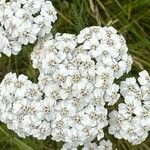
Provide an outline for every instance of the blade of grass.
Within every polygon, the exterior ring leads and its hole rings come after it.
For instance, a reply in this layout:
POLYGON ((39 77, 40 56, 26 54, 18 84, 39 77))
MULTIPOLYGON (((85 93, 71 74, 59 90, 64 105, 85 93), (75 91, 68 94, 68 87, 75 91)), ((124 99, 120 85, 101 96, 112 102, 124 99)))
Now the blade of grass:
POLYGON ((33 150, 30 146, 20 140, 16 138, 13 138, 13 142, 18 146, 20 150, 33 150))

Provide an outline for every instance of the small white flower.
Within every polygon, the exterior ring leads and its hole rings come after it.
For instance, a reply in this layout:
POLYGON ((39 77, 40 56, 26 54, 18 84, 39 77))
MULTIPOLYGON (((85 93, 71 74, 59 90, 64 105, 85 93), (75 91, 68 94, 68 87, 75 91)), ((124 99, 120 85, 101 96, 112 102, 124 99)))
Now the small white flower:
POLYGON ((38 108, 36 108, 37 110, 37 117, 42 120, 46 119, 44 120, 48 121, 53 120, 55 118, 54 111, 54 107, 53 109, 54 105, 55 102, 49 99, 50 98, 45 98, 45 99, 39 102, 38 104, 38 108))
POLYGON ((140 84, 141 85, 148 85, 146 84, 150 85, 150 77, 147 71, 145 70, 141 72, 140 71, 138 80, 140 84))
POLYGON ((58 142, 60 141, 64 141, 65 139, 65 134, 63 130, 55 128, 53 128, 52 131, 52 140, 54 140, 58 142))
POLYGON ((96 143, 88 142, 86 143, 85 143, 83 148, 81 149, 84 150, 92 150, 90 149, 94 150, 97 150, 98 148, 97 149, 97 144, 96 143))
POLYGON ((105 98, 105 102, 108 102, 108 105, 113 105, 119 100, 120 96, 120 94, 118 94, 119 88, 119 86, 115 84, 113 84, 113 85, 109 87, 106 91, 105 98))
POLYGON ((14 87, 16 94, 15 92, 15 96, 17 96, 21 97, 25 95, 27 88, 28 87, 29 88, 31 86, 32 82, 28 80, 28 77, 24 75, 20 75, 16 81, 14 81, 14 83, 12 87, 11 86, 12 90, 14 87))
POLYGON ((52 100, 57 101, 61 100, 62 98, 60 94, 60 89, 58 84, 57 83, 53 83, 53 81, 50 86, 45 89, 45 93, 46 97, 47 97, 52 100))
POLYGON ((128 73, 131 69, 132 63, 133 65, 133 60, 131 56, 126 54, 126 52, 122 57, 122 58, 126 63, 126 73, 128 73))
POLYGON ((45 121, 41 123, 37 128, 38 129, 34 129, 32 132, 34 138, 35 137, 40 140, 45 140, 47 136, 49 136, 51 134, 51 130, 50 123, 45 121))
POLYGON ((141 102, 135 99, 135 97, 131 96, 126 96, 125 99, 125 104, 121 103, 120 105, 119 103, 119 113, 120 113, 125 116, 127 115, 131 115, 136 113, 136 111, 140 111, 141 107, 141 102))
POLYGON ((136 84, 136 79, 133 77, 129 78, 125 79, 127 80, 121 82, 121 87, 120 88, 121 90, 120 91, 123 96, 126 95, 133 95, 139 93, 140 93, 140 89, 137 83, 136 84))
POLYGON ((27 114, 29 110, 30 104, 27 99, 23 99, 20 101, 15 101, 13 104, 13 112, 16 114, 27 114))
POLYGON ((99 143, 101 144, 98 146, 98 150, 112 150, 112 144, 110 140, 107 141, 103 140, 99 143))
POLYGON ((7 55, 8 56, 12 55, 11 54, 12 51, 12 54, 17 55, 17 51, 18 53, 21 49, 22 48, 20 43, 16 41, 15 43, 14 41, 9 43, 8 44, 4 49, 3 47, 3 53, 7 55))
POLYGON ((28 100, 41 101, 42 99, 42 93, 39 89, 38 85, 33 83, 31 87, 29 86, 26 92, 26 97, 28 100))
MULTIPOLYGON (((6 51, 4 49, 4 48, 8 46, 9 42, 7 38, 3 35, 0 34, 0 52, 6 51)), ((8 52, 4 52, 7 53, 9 56, 10 54, 10 52, 7 51, 8 52)))
POLYGON ((23 8, 26 9, 27 9, 33 13, 33 14, 37 13, 41 8, 43 2, 44 5, 44 0, 30 0, 28 1, 24 0, 20 0, 18 1, 22 1, 22 4, 24 4, 23 8), (24 1, 25 2, 23 2, 23 1, 24 1))
POLYGON ((81 142, 85 139, 84 138, 80 132, 76 132, 78 131, 73 128, 70 130, 66 130, 66 137, 65 138, 66 142, 70 143, 73 147, 77 146, 81 144, 83 143, 81 142))
POLYGON ((45 75, 42 73, 41 72, 38 78, 39 81, 38 84, 41 91, 45 92, 46 87, 47 88, 50 83, 51 85, 52 78, 47 75, 45 75))
POLYGON ((36 35, 37 37, 36 33, 37 34, 34 29, 32 25, 33 24, 28 23, 26 26, 26 24, 22 25, 22 27, 20 29, 20 38, 19 36, 18 41, 22 44, 27 45, 29 43, 34 43, 36 40, 36 35))
POLYGON ((84 115, 85 117, 84 112, 85 111, 82 111, 78 113, 73 116, 71 116, 69 124, 70 126, 75 128, 77 130, 81 130, 79 129, 83 128, 82 120, 84 120, 84 115))
POLYGON ((116 79, 118 79, 123 75, 126 70, 126 62, 125 61, 121 61, 117 62, 118 61, 113 60, 113 62, 110 66, 114 71, 114 75, 116 79))
POLYGON ((112 74, 114 74, 113 70, 109 68, 105 68, 102 66, 98 68, 97 71, 97 75, 98 75, 96 79, 96 84, 95 85, 96 87, 100 87, 106 90, 109 86, 110 85, 114 82, 114 75, 112 74))
POLYGON ((75 115, 76 111, 75 107, 73 106, 69 103, 62 101, 56 105, 55 108, 57 111, 58 112, 56 112, 59 117, 59 115, 65 117, 66 117, 75 115))
POLYGON ((61 150, 77 150, 77 146, 72 146, 71 144, 67 143, 66 143, 62 146, 61 150))
POLYGON ((52 52, 50 53, 49 53, 43 61, 42 64, 42 68, 44 73, 47 74, 51 74, 56 71, 56 67, 59 66, 57 65, 63 61, 56 56, 58 55, 56 55, 52 52))
POLYGON ((101 105, 105 105, 104 96, 104 90, 103 90, 100 88, 95 88, 93 92, 93 96, 89 102, 93 104, 95 106, 101 105))

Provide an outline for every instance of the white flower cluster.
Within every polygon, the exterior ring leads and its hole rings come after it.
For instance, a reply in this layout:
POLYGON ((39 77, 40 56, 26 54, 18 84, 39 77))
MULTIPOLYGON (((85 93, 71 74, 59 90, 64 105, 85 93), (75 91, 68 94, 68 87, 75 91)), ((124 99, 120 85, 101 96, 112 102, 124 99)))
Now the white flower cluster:
POLYGON ((110 113, 109 117, 110 117, 109 123, 110 125, 109 129, 109 133, 114 135, 117 138, 121 139, 123 138, 134 144, 139 144, 146 139, 150 130, 150 77, 147 71, 143 70, 145 71, 140 72, 138 80, 139 84, 137 83, 135 78, 134 77, 128 78, 124 81, 121 82, 120 91, 122 95, 124 98, 125 103, 120 103, 119 105, 118 112, 114 110, 110 113))
POLYGON ((81 31, 78 36, 71 34, 63 34, 57 33, 54 38, 51 35, 52 24, 57 20, 56 11, 50 0, 10 0, 9 2, 5 0, 0 0, 0 57, 2 52, 8 56, 18 54, 22 47, 22 45, 26 45, 30 43, 34 43, 38 38, 39 40, 32 53, 31 57, 34 69, 39 69, 40 73, 37 84, 30 81, 27 76, 23 75, 18 76, 14 73, 8 73, 4 78, 0 84, 0 121, 6 123, 8 128, 16 132, 21 137, 32 136, 40 140, 45 139, 49 136, 57 142, 61 141, 65 142, 61 150, 77 150, 79 146, 84 150, 112 150, 112 142, 103 140, 98 145, 92 141, 96 139, 100 141, 104 136, 103 128, 109 124, 109 133, 119 139, 123 138, 134 144, 139 144, 146 139, 150 130, 150 77, 147 71, 143 71, 139 73, 138 84, 135 78, 128 78, 120 84, 120 92, 124 99, 124 102, 120 103, 118 107, 118 111, 114 110, 109 115, 110 120, 107 120, 108 111, 105 106, 113 105, 120 99, 119 86, 114 83, 115 79, 119 79, 124 73, 128 73, 131 69, 133 61, 130 55, 127 54, 128 49, 124 37, 118 34, 116 30, 112 27, 103 27, 97 26, 87 27, 81 31))
POLYGON ((93 27, 86 28, 81 31, 77 38, 77 41, 80 46, 79 47, 82 51, 86 51, 89 56, 97 62, 95 66, 99 68, 104 67, 106 71, 108 67, 109 68, 112 70, 109 73, 113 72, 113 75, 112 75, 114 79, 119 79, 126 71, 127 73, 131 70, 131 66, 133 61, 130 55, 127 54, 128 49, 124 37, 121 35, 117 34, 117 30, 115 30, 112 26, 108 27, 93 26, 93 27))
POLYGON ((21 137, 29 136, 31 135, 39 139, 45 139, 51 132, 50 122, 48 121, 50 116, 49 109, 48 107, 44 107, 51 104, 51 100, 42 100, 42 92, 38 89, 38 85, 28 80, 27 76, 23 75, 19 75, 18 79, 15 73, 10 73, 5 76, 0 85, 0 120, 5 123, 6 123, 8 128, 14 131, 21 137))
MULTIPOLYGON (((112 144, 110 140, 105 141, 107 140, 103 140, 99 142, 99 145, 96 144, 98 143, 93 142, 89 142, 84 144, 82 150, 112 150, 112 144)), ((64 144, 61 150, 76 150, 78 149, 71 146, 72 145, 65 144, 64 144)))
POLYGON ((6 2, 6 0, 1 0, 0 3, 0 54, 3 53, 9 56, 12 54, 17 55, 21 49, 22 45, 26 45, 29 43, 34 43, 36 40, 38 36, 44 37, 45 35, 49 34, 52 28, 51 24, 56 21, 57 17, 56 15, 56 11, 51 2, 52 1, 44 0, 10 0, 10 2, 6 2))
MULTIPOLYGON (((77 147, 79 145, 83 145, 87 141, 92 141, 97 137, 99 141, 104 136, 103 129, 108 124, 107 119, 107 109, 104 108, 105 102, 104 95, 111 98, 111 94, 110 95, 103 90, 99 85, 95 86, 97 74, 95 63, 86 53, 78 53, 76 49, 77 44, 75 40, 76 36, 68 34, 64 34, 62 35, 56 35, 55 39, 49 39, 42 44, 37 46, 32 54, 32 58, 35 66, 37 65, 41 72, 39 79, 39 85, 40 89, 44 92, 46 98, 53 102, 54 113, 54 117, 51 121, 52 135, 52 139, 56 141, 62 141, 66 142, 73 147, 77 147)), ((113 84, 113 78, 108 75, 108 72, 106 72, 106 77, 105 81, 112 81, 108 84, 113 84)), ((117 95, 117 85, 114 85, 116 88, 115 94, 117 95)), ((105 73, 104 68, 101 73, 101 74, 105 73)), ((110 92, 114 89, 109 89, 110 92)), ((116 101, 114 98, 112 101, 116 101)))
POLYGON ((103 128, 108 125, 107 116, 107 109, 104 107, 107 102, 110 105, 114 105, 118 100, 120 96, 118 93, 119 86, 114 83, 114 80, 118 78, 131 69, 132 59, 127 53, 127 48, 125 40, 121 35, 118 35, 116 30, 112 27, 104 27, 94 26, 82 30, 78 36, 67 34, 56 34, 55 38, 49 37, 41 41, 39 41, 31 55, 31 60, 32 58, 34 68, 38 68, 40 72, 39 83, 40 90, 44 92, 45 99, 49 99, 53 104, 52 108, 54 108, 54 118, 51 118, 51 130, 52 139, 56 141, 64 141, 68 145, 75 147, 82 145, 97 138, 99 141, 104 137, 103 128))

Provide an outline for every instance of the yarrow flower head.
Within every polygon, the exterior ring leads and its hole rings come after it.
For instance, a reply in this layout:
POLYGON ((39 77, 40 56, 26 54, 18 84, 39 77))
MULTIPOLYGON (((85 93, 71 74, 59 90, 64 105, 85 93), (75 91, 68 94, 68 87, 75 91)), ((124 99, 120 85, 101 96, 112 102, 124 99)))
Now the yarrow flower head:
POLYGON ((150 77, 147 71, 143 71, 139 73, 138 83, 137 83, 135 78, 133 77, 128 78, 124 81, 121 82, 120 91, 122 95, 124 98, 124 103, 120 103, 119 106, 118 111, 112 111, 109 116, 110 118, 109 122, 110 126, 109 129, 109 133, 114 135, 117 138, 121 139, 123 138, 134 144, 139 144, 144 141, 147 137, 150 130, 150 77))
POLYGON ((104 136, 103 128, 108 125, 107 116, 108 112, 104 105, 114 105, 118 100, 121 94, 118 94, 119 86, 114 83, 114 80, 120 78, 123 74, 131 69, 132 59, 127 53, 127 47, 124 38, 120 35, 118 35, 116 30, 112 27, 99 27, 94 26, 82 30, 78 36, 70 34, 57 34, 54 38, 49 36, 43 40, 40 39, 38 43, 35 47, 31 55, 31 58, 33 62, 33 67, 40 70, 39 82, 38 83, 40 90, 44 92, 45 98, 54 102, 53 108, 55 112, 54 117, 51 121, 51 131, 52 139, 56 141, 63 141, 73 149, 90 141, 92 141, 96 138, 100 141, 104 136))
POLYGON ((37 39, 37 37, 43 37, 46 35, 50 34, 52 28, 52 24, 56 21, 57 17, 56 15, 56 11, 51 2, 52 1, 44 0, 10 0, 10 2, 5 2, 7 1, 4 0, 0 1, 0 54, 3 53, 9 56, 12 54, 17 55, 21 49, 23 44, 26 45, 29 43, 34 43, 37 39))
POLYGON ((10 73, 5 76, 0 85, 0 119, 2 122, 6 123, 8 128, 14 131, 19 135, 17 136, 24 137, 29 136, 31 135, 39 139, 44 139, 51 134, 51 128, 49 120, 54 117, 53 116, 53 103, 50 101, 46 99, 42 100, 42 96, 43 94, 39 89, 37 84, 33 83, 24 75, 20 75, 17 77, 15 73, 10 73))

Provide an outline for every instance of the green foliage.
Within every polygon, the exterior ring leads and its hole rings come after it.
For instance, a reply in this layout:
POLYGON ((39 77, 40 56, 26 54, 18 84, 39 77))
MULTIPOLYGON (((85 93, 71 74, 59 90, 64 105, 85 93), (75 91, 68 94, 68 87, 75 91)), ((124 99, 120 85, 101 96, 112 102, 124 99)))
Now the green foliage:
MULTIPOLYGON (((100 26, 112 25, 126 38, 129 49, 129 52, 132 56, 134 60, 133 68, 131 72, 126 76, 137 76, 137 72, 141 70, 146 69, 150 72, 150 37, 149 33, 150 27, 150 0, 52 0, 52 1, 58 12, 58 19, 54 26, 53 33, 59 32, 63 33, 64 32, 77 34, 85 27, 95 25, 102 25, 100 26)), ((1 123, 0 126, 0 150, 59 150, 61 146, 61 143, 57 143, 53 141, 48 138, 44 141, 40 141, 30 137, 25 139, 18 138, 16 134, 11 131, 7 129, 5 125, 1 123)), ((11 71, 20 74, 22 73, 28 75, 32 81, 37 82, 38 71, 33 69, 31 64, 30 55, 32 51, 34 45, 29 45, 27 46, 23 46, 23 50, 16 56, 12 56, 9 58, 3 55, 0 59, 0 79, 2 80, 5 74, 11 71)), ((118 150, 150 150, 150 137, 146 138, 148 139, 139 146, 134 146, 127 142, 128 141, 114 139, 114 137, 108 134, 106 129, 106 139, 110 139, 114 145, 114 149, 118 147, 118 150)))

